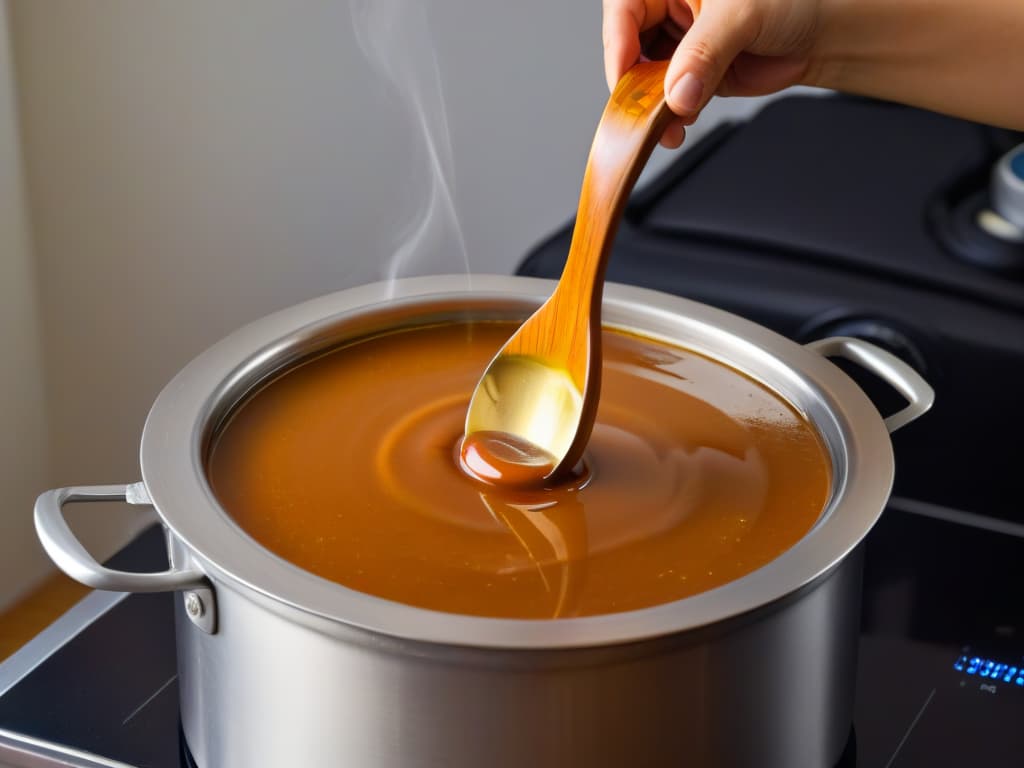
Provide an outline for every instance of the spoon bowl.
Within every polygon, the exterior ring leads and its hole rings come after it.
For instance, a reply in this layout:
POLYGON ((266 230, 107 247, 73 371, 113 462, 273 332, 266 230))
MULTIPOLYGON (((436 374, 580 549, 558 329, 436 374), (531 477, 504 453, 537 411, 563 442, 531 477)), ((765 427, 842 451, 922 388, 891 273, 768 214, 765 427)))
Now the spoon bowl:
POLYGON ((668 62, 641 62, 628 71, 613 90, 595 134, 583 180, 575 227, 565 267, 553 294, 513 335, 488 365, 475 390, 467 411, 462 456, 463 464, 471 473, 488 482, 511 484, 541 484, 554 480, 579 464, 593 427, 600 391, 601 355, 601 299, 607 260, 627 197, 672 114, 665 104, 664 81, 668 62))

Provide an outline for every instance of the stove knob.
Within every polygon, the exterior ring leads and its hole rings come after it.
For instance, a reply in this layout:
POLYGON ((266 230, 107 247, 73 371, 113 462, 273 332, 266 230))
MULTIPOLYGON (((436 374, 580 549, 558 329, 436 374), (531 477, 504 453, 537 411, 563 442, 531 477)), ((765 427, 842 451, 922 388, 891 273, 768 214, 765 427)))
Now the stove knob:
POLYGON ((1004 219, 1014 225, 1020 230, 1024 230, 1024 144, 1020 144, 1000 158, 993 170, 990 187, 992 209, 1004 219))

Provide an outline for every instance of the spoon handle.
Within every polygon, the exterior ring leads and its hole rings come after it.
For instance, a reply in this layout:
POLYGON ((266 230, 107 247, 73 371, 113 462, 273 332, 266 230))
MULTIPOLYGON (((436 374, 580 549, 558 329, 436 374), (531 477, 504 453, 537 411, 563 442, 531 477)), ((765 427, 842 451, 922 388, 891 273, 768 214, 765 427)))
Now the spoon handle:
POLYGON ((512 340, 506 350, 510 353, 523 352, 565 362, 569 374, 581 391, 585 391, 588 374, 592 374, 591 383, 597 382, 600 365, 600 310, 607 262, 622 213, 630 192, 672 114, 665 103, 664 82, 668 62, 639 62, 623 76, 613 91, 597 128, 584 175, 574 230, 567 260, 557 287, 549 302, 546 322, 537 324, 512 340))
POLYGON ((672 115, 665 102, 664 83, 668 62, 640 62, 625 74, 614 89, 597 128, 583 179, 575 226, 568 256, 559 285, 565 296, 590 300, 590 316, 599 322, 603 280, 610 251, 629 194, 672 115))

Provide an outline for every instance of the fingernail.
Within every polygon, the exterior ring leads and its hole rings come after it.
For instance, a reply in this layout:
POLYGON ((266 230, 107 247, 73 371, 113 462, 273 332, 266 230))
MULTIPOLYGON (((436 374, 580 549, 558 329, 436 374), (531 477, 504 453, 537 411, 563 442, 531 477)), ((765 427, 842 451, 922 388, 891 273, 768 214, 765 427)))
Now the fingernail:
POLYGON ((673 108, 684 113, 690 113, 696 111, 700 103, 703 93, 703 83, 691 72, 686 72, 670 90, 669 99, 673 108))

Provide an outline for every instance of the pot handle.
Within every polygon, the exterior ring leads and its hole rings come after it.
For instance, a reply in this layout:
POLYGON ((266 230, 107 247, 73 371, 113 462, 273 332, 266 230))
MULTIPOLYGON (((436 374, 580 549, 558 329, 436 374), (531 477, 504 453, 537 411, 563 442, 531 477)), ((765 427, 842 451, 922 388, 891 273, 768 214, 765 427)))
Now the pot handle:
POLYGON ((63 505, 75 502, 122 501, 132 504, 150 504, 149 499, 142 482, 130 485, 76 486, 47 491, 40 495, 35 503, 34 516, 37 534, 46 552, 57 566, 71 578, 96 589, 124 592, 158 592, 210 588, 210 584, 203 572, 197 569, 170 569, 162 572, 136 573, 108 569, 97 562, 86 550, 66 523, 63 514, 63 505))
POLYGON ((912 367, 893 354, 875 345, 858 338, 837 336, 811 342, 806 347, 826 357, 840 357, 859 364, 884 380, 901 394, 908 402, 907 406, 884 419, 887 430, 891 433, 917 418, 930 409, 934 402, 934 390, 912 367))

